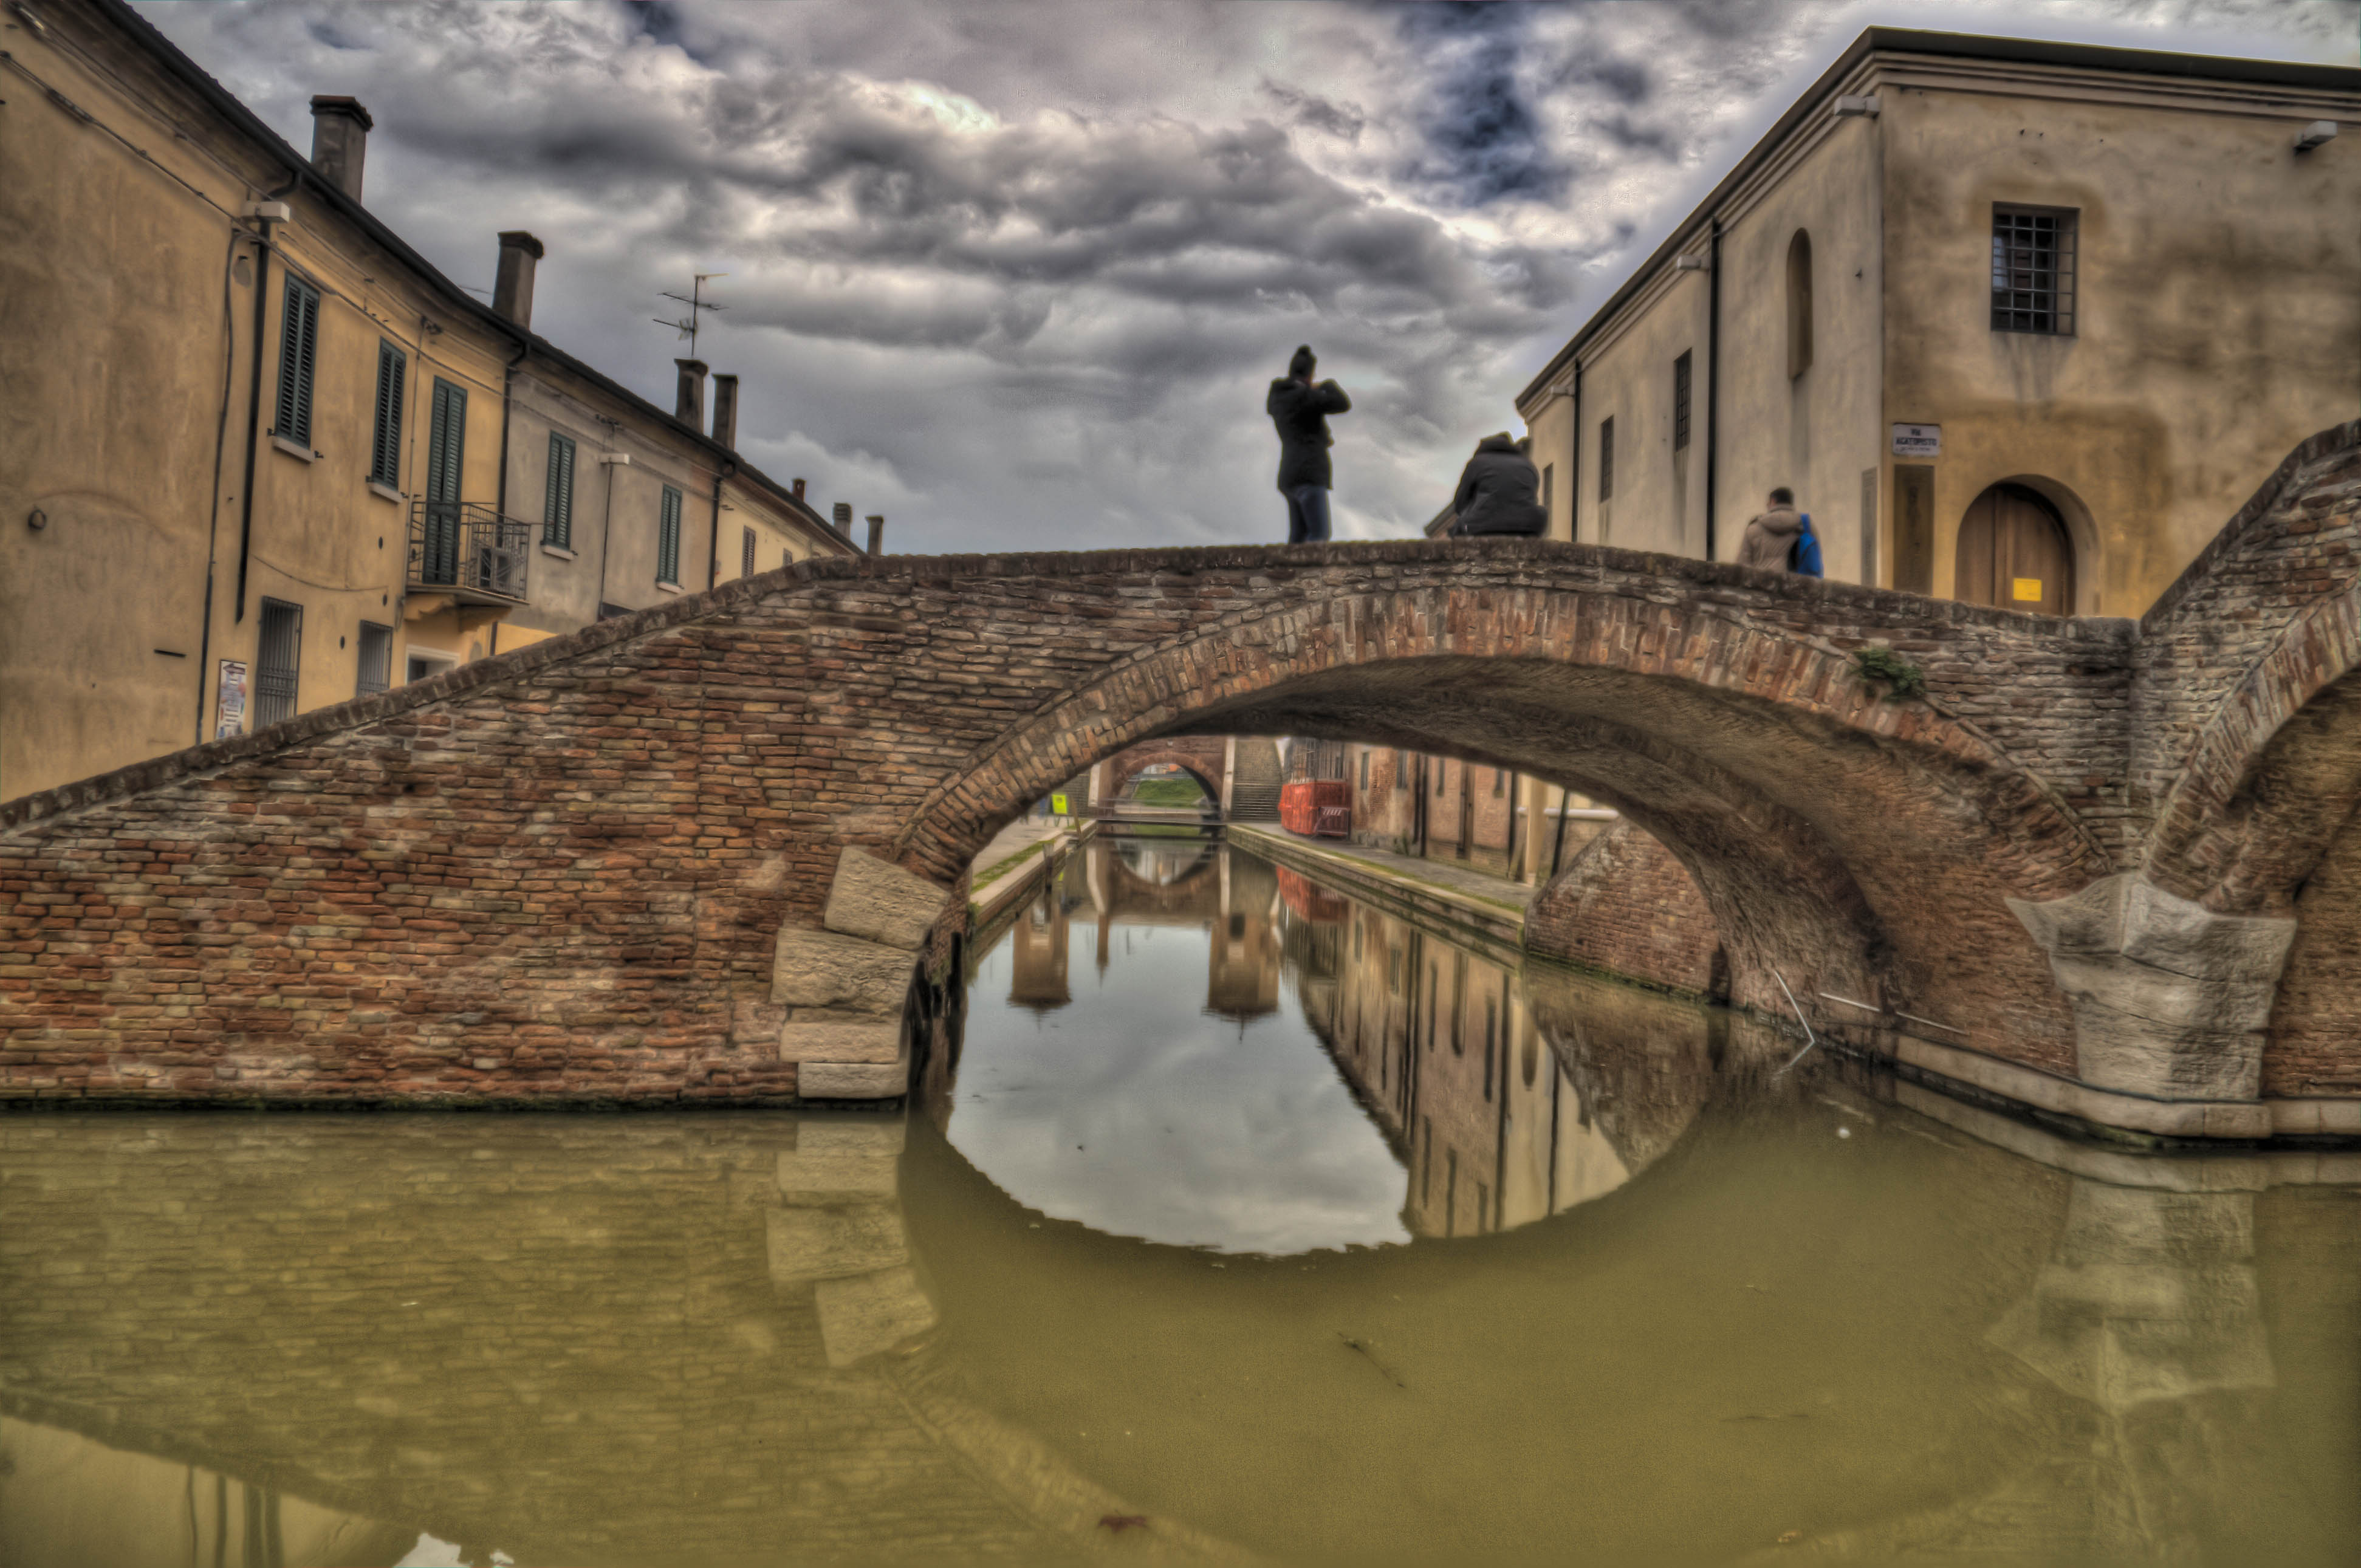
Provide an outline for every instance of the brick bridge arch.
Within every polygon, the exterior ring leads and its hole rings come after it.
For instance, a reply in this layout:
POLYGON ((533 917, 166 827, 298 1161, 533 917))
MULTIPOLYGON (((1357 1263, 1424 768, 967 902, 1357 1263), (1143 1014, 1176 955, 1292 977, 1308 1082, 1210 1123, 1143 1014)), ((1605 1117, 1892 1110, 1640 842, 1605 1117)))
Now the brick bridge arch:
POLYGON ((1102 763, 1109 798, 1121 793, 1121 787, 1148 768, 1160 764, 1175 766, 1200 784, 1209 800, 1219 806, 1223 795, 1223 740, 1193 740, 1183 738, 1159 738, 1130 747, 1102 763))
MULTIPOLYGON (((947 931, 968 857, 1023 806, 1105 758, 1162 737, 1234 733, 1356 737, 1518 769, 1617 803, 1683 858, 1723 927, 1740 1002, 1783 1011, 1788 988, 1827 1025, 1829 992, 1930 1021, 1953 1048, 1919 1064, 2037 1103, 2158 1131, 2254 1133, 2256 1037, 2153 1017, 2153 997, 2180 983, 2123 912, 2179 756, 2342 565, 2323 555, 2321 517, 2347 509, 2358 426, 2312 442, 2148 621, 2061 620, 1589 546, 1465 542, 806 563, 277 727, 0 807, 0 1091, 365 1099, 500 1096, 765 1100, 892 1081, 901 995, 917 951, 947 931), (1924 672, 1924 699, 1890 702, 1849 655, 1883 642, 1924 672), (2289 612, 2244 641, 2222 638, 2207 595, 2252 609, 2257 595, 2289 612)), ((2193 919, 2249 960, 2287 922, 2198 907, 2193 919)), ((2257 982, 2209 972, 2208 1007, 2257 982)))

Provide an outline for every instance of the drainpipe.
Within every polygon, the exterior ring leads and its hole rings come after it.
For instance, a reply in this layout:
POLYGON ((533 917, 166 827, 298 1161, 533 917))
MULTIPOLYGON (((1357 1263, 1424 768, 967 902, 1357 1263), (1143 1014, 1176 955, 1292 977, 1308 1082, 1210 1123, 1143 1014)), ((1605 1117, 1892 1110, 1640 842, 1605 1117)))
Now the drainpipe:
POLYGON ((1717 558, 1717 486, 1719 378, 1719 329, 1720 300, 1720 262, 1722 230, 1718 215, 1711 222, 1708 269, 1709 304, 1708 330, 1708 381, 1706 414, 1705 511, 1705 555, 1708 562, 1717 558))
MULTIPOLYGON (((252 375, 245 458, 244 484, 235 621, 242 623, 246 610, 259 431, 262 359, 267 319, 268 284, 271 219, 259 217, 260 233, 257 243, 252 336, 252 375)), ((262 199, 264 203, 279 201, 301 184, 301 172, 296 170, 285 185, 262 199)))
POLYGON ((225 318, 225 374, 222 404, 217 422, 216 448, 208 502, 208 548, 201 621, 193 743, 203 744, 209 687, 211 613, 213 609, 217 564, 219 510, 219 488, 225 449, 226 423, 234 394, 235 335, 231 307, 236 251, 243 232, 233 225, 225 267, 224 292, 225 318))
POLYGON ((738 470, 734 458, 727 458, 717 471, 714 482, 708 544, 708 591, 718 584, 718 551, 719 523, 724 479, 738 470))

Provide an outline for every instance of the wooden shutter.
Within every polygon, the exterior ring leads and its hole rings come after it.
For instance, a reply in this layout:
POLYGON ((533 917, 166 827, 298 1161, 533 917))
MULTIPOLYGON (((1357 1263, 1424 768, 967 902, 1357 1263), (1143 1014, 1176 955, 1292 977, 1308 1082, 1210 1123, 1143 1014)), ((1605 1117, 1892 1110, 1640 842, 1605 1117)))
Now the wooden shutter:
POLYGON ((400 444, 406 377, 406 355, 393 345, 381 341, 375 409, 370 480, 396 488, 400 488, 400 444))
POLYGON ((319 293, 297 278, 288 278, 282 316, 281 357, 275 433, 309 448, 312 437, 313 392, 315 368, 319 293))
POLYGON ((667 485, 662 491, 657 572, 657 581, 677 586, 682 509, 682 492, 667 485))
POLYGON ((752 576, 755 571, 756 533, 752 528, 743 528, 741 532, 741 576, 752 576))
POLYGON ((561 548, 570 548, 571 507, 574 494, 576 443, 571 439, 553 432, 550 444, 544 543, 561 548))
POLYGON ((464 456, 467 394, 464 389, 438 378, 434 388, 425 491, 427 500, 455 502, 460 499, 464 456))

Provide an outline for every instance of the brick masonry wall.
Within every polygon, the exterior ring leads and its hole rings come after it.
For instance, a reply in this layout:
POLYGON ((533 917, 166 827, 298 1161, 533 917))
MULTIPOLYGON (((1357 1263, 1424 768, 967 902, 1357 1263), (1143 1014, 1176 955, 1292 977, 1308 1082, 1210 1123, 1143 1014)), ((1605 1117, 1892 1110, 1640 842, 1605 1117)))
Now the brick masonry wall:
POLYGON ((2117 868, 2139 842, 2125 764, 2138 645, 2130 622, 2057 620, 1706 563, 1553 543, 1414 543, 803 563, 279 727, 0 806, 0 1095, 778 1102, 796 1091, 768 986, 780 927, 817 927, 840 850, 860 845, 948 888, 989 836, 1029 802, 1099 761, 1157 735, 1229 732, 1361 739, 1531 772, 1619 808, 1696 868, 1744 1004, 1774 1006, 1773 966, 1795 981, 1972 1024, 1975 1047, 2043 1067, 2071 1066, 2070 1024, 2043 959, 2002 899, 2059 897, 2117 868), (1928 700, 1896 704, 1854 674, 1850 651, 1883 642, 1925 670, 1928 700))
POLYGON ((1716 990, 1713 959, 1721 943, 1712 913, 1689 873, 1660 842, 1627 820, 1608 825, 1539 893, 1527 912, 1524 945, 1536 954, 1603 970, 1667 988, 1707 996, 1716 990))

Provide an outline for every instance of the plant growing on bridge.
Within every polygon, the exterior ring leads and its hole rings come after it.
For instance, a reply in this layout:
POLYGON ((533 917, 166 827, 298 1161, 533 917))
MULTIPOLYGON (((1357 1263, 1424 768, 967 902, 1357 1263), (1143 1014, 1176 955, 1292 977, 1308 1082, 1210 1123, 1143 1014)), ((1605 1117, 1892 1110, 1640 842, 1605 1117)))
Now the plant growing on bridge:
POLYGON ((1927 687, 1923 670, 1886 647, 1871 646, 1857 650, 1852 656, 1855 667, 1864 680, 1887 685, 1886 700, 1896 702, 1925 696, 1927 687))

